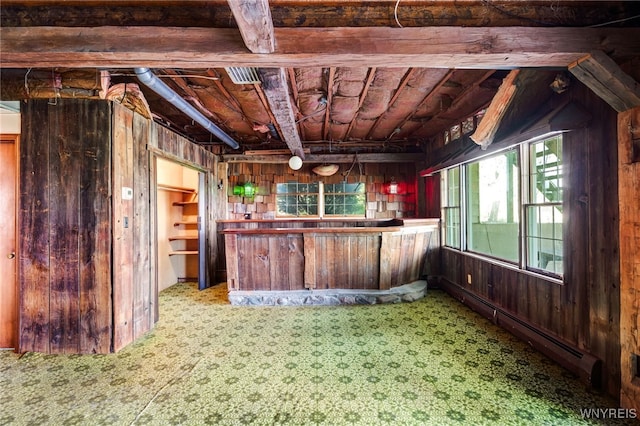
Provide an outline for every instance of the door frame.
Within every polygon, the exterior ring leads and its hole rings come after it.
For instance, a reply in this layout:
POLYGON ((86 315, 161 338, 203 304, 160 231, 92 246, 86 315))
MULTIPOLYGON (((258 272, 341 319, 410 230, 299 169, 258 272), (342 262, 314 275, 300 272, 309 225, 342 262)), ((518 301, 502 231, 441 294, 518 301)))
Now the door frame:
MULTIPOLYGON (((211 196, 210 191, 207 190, 212 179, 213 172, 198 166, 190 162, 182 161, 172 155, 166 155, 161 151, 154 150, 150 152, 152 156, 150 163, 151 165, 150 180, 151 178, 150 187, 153 192, 152 197, 152 202, 154 218, 154 226, 157 227, 157 213, 158 211, 156 194, 158 189, 157 176, 157 159, 159 158, 198 172, 198 178, 198 272, 198 286, 199 290, 203 290, 212 286, 212 278, 210 274, 212 260, 209 251, 208 237, 211 224, 210 222, 208 205, 211 196)), ((157 229, 153 229, 154 234, 155 270, 154 272, 156 289, 156 294, 158 294, 158 250, 157 229)))
MULTIPOLYGON (((20 186, 20 134, 0 134, 0 143, 8 143, 14 145, 15 164, 15 178, 14 193, 15 191, 14 216, 15 221, 14 228, 14 252, 16 256, 20 253, 19 224, 19 201, 20 194, 19 190, 20 186)), ((20 288, 18 280, 20 264, 19 257, 15 257, 14 260, 14 279, 13 281, 15 298, 14 302, 15 322, 12 339, 12 347, 0 348, 1 349, 9 349, 13 348, 15 352, 19 352, 20 309, 20 288)), ((0 255, 4 256, 7 254, 3 253, 0 255)))

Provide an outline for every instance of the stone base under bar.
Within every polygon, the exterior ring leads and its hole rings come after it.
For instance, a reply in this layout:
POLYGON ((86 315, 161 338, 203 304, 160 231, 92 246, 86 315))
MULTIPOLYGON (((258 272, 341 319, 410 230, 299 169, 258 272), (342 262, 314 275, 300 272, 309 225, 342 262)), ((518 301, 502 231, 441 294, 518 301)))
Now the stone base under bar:
POLYGON ((363 290, 341 289, 319 290, 273 291, 229 291, 228 298, 231 304, 238 306, 295 306, 318 305, 364 305, 389 303, 412 302, 425 296, 427 291, 427 281, 419 280, 388 290, 363 290))

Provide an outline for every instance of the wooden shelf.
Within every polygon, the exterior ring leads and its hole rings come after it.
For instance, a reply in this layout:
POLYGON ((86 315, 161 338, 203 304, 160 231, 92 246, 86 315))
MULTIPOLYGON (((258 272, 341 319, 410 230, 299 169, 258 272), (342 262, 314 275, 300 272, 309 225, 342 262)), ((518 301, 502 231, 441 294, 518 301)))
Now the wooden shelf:
POLYGON ((190 194, 195 194, 196 190, 192 188, 182 187, 163 184, 158 184, 157 187, 161 190, 180 192, 190 194))
POLYGON ((198 236, 196 235, 192 236, 172 236, 168 238, 170 242, 171 241, 188 240, 198 240, 198 236))
POLYGON ((181 207, 192 205, 198 205, 198 201, 184 201, 180 202, 172 202, 173 206, 183 206, 181 207))
POLYGON ((169 252, 169 256, 178 255, 197 255, 199 251, 195 250, 175 250, 177 251, 173 251, 169 252))
POLYGON ((195 221, 178 221, 174 223, 174 226, 187 225, 196 225, 198 224, 197 220, 195 221))

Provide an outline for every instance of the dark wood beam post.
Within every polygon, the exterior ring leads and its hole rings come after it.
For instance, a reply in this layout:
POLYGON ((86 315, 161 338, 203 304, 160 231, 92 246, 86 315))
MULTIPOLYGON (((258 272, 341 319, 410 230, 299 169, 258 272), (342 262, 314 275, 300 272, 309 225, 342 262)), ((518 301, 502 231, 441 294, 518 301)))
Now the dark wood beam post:
POLYGON ((276 120, 281 133, 281 136, 289 148, 293 155, 296 155, 303 159, 305 158, 301 140, 298 132, 288 87, 287 77, 283 68, 260 68, 259 75, 262 82, 262 88, 265 94, 271 110, 276 120))

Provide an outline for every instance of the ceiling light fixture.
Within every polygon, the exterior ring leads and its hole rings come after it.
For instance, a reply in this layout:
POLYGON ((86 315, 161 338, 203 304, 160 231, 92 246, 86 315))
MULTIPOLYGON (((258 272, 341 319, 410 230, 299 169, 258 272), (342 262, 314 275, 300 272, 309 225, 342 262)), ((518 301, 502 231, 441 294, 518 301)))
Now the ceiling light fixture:
POLYGON ((303 161, 299 156, 295 155, 291 157, 290 158, 288 162, 289 166, 292 170, 298 170, 302 167, 303 163, 303 161))
POLYGON ((338 170, 339 169, 339 165, 335 164, 327 164, 323 165, 317 166, 311 170, 318 175, 323 176, 331 176, 335 174, 338 170))

